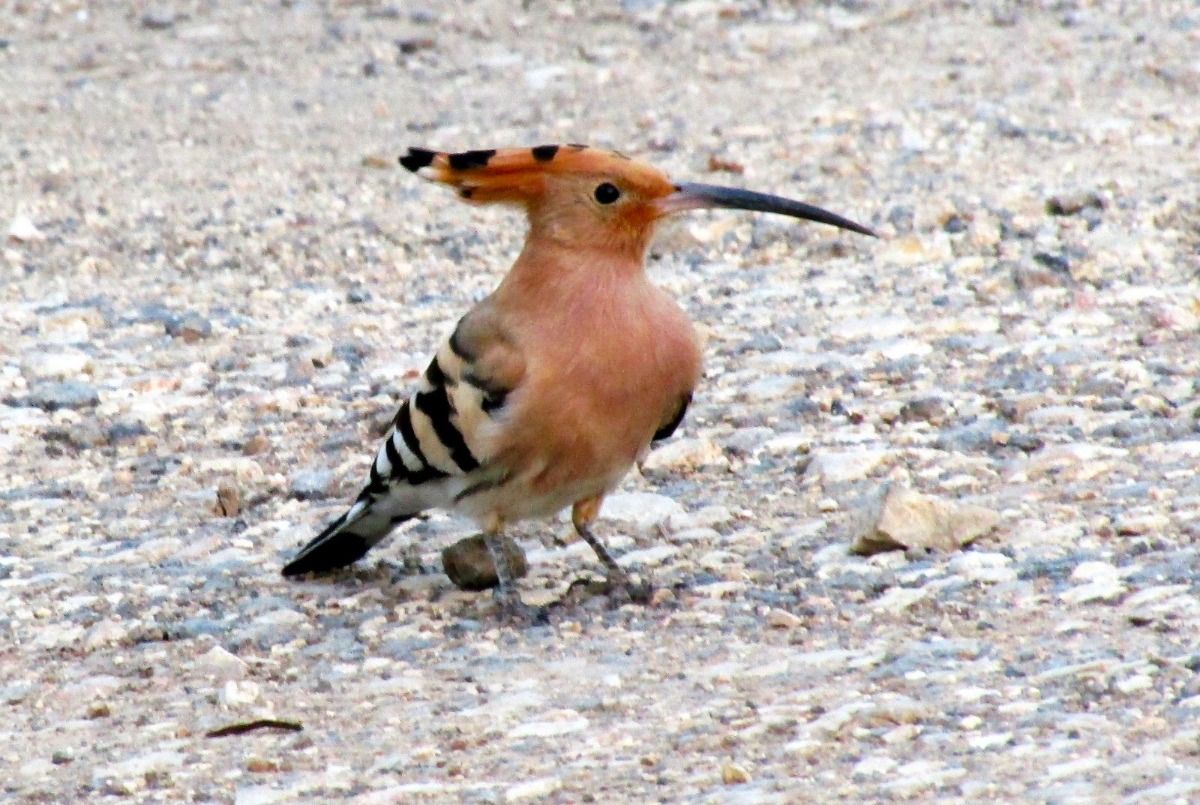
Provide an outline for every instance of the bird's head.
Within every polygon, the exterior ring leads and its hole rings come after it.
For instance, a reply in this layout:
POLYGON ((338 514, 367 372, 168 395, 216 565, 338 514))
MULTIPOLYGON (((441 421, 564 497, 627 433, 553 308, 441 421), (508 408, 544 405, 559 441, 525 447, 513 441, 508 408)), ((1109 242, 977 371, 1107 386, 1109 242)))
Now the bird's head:
POLYGON ((650 241, 657 221, 681 211, 710 208, 738 209, 779 214, 819 222, 873 237, 872 231, 848 219, 806 203, 741 189, 704 184, 674 182, 655 168, 612 151, 571 144, 447 153, 411 148, 398 162, 421 177, 453 186, 462 198, 477 203, 507 203, 521 206, 527 211, 533 237, 553 240, 575 248, 593 248, 631 252, 640 258, 650 241))

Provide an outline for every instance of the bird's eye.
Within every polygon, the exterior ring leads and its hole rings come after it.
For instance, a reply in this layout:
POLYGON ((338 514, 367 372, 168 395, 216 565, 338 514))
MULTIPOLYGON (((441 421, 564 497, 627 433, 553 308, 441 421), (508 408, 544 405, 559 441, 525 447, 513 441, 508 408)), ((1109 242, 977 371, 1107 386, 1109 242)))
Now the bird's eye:
POLYGON ((613 184, 606 182, 597 186, 594 192, 594 197, 598 203, 605 205, 611 204, 619 199, 621 195, 620 190, 613 184))

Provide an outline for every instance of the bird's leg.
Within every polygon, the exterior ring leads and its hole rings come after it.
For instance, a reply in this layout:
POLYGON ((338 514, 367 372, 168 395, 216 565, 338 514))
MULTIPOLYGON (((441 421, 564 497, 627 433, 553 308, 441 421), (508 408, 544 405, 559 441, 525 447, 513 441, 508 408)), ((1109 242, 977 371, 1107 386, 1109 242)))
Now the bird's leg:
POLYGON ((483 538, 494 566, 498 582, 493 594, 502 618, 531 625, 546 622, 546 613, 542 609, 527 605, 521 600, 519 592, 516 587, 515 574, 511 566, 501 538, 502 522, 496 517, 483 531, 483 538))
POLYGON ((577 501, 574 505, 572 512, 572 521, 577 533, 593 550, 606 568, 609 593, 615 600, 628 600, 640 603, 648 603, 650 596, 649 584, 633 583, 624 569, 620 567, 597 536, 592 532, 592 524, 597 517, 600 509, 602 498, 596 497, 577 501))

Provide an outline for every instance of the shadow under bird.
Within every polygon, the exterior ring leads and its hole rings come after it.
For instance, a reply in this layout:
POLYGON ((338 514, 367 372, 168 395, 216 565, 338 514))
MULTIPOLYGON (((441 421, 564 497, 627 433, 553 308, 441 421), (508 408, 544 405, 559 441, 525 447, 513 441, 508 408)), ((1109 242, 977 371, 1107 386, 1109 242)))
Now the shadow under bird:
POLYGON ((572 508, 573 526, 606 567, 609 594, 616 600, 644 598, 592 530, 602 502, 654 442, 669 437, 681 423, 701 373, 701 353, 694 327, 677 304, 646 277, 645 256, 658 222, 679 212, 708 208, 726 208, 786 215, 873 236, 869 229, 843 217, 802 202, 741 189, 672 181, 663 172, 614 152, 576 144, 445 153, 412 148, 398 162, 421 177, 450 186, 470 202, 515 204, 526 212, 530 228, 521 253, 498 287, 464 316, 433 358, 413 394, 401 405, 371 467, 368 481, 352 506, 309 543, 282 570, 288 576, 331 570, 353 564, 401 523, 430 508, 444 508, 464 514, 479 522, 499 580, 494 594, 504 615, 529 615, 518 594, 500 533, 507 524, 572 508))

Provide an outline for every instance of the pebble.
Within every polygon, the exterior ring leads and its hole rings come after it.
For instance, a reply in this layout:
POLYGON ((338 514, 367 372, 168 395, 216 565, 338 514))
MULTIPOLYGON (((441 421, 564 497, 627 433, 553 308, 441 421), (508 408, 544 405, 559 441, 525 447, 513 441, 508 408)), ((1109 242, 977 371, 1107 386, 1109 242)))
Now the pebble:
POLYGON ((999 513, 983 507, 953 503, 916 492, 896 484, 889 484, 880 498, 864 505, 858 513, 865 526, 855 537, 851 550, 858 554, 869 555, 885 551, 921 549, 943 551, 959 550, 993 529, 999 521, 999 513))
POLYGON ((872 604, 872 609, 877 612, 902 612, 929 596, 929 591, 919 588, 907 588, 893 587, 888 590, 872 604))
POLYGON ((643 534, 650 534, 671 517, 683 514, 683 508, 676 500, 660 494, 644 492, 617 492, 605 498, 600 513, 600 517, 643 534))
MULTIPOLYGON (((444 572, 454 585, 460 589, 477 592, 496 587, 499 582, 495 565, 482 534, 477 534, 460 540, 443 550, 441 559, 444 572)), ((528 574, 529 569, 525 554, 519 545, 508 535, 500 535, 503 549, 515 578, 522 578, 528 574)))
POLYGON ((1088 209, 1102 210, 1106 205, 1104 198, 1095 188, 1076 188, 1051 195, 1046 201, 1047 211, 1052 215, 1067 216, 1076 215, 1088 209))
POLYGON ((108 619, 103 619, 95 624, 86 631, 83 637, 83 644, 85 649, 91 651, 107 646, 120 644, 128 639, 131 630, 126 624, 108 619))
POLYGON ((661 565, 674 556, 680 553, 680 548, 675 545, 660 545, 627 552, 616 559, 618 564, 624 567, 636 568, 641 567, 651 567, 661 565))
POLYGON ((92 773, 93 786, 126 795, 144 788, 154 773, 169 773, 183 765, 185 758, 181 752, 166 750, 158 750, 134 756, 118 762, 98 767, 92 773))
POLYGON ((510 786, 504 791, 504 801, 513 802, 522 800, 549 797, 563 786, 562 779, 556 776, 551 776, 532 779, 510 786))
POLYGON ((813 453, 805 472, 805 477, 820 481, 827 484, 839 483, 863 479, 880 466, 888 455, 888 451, 881 449, 866 449, 864 450, 836 451, 817 450, 813 453))
POLYGON ((219 680, 239 680, 244 678, 247 672, 247 664, 235 655, 220 646, 214 646, 195 660, 195 668, 200 672, 206 675, 215 677, 219 680))
POLYGON ((657 477, 696 471, 703 468, 728 467, 729 463, 721 449, 712 441, 705 439, 679 439, 665 444, 653 450, 641 464, 641 472, 650 477, 657 477))
POLYGON ((32 388, 28 400, 28 404, 50 412, 66 409, 75 410, 96 407, 100 401, 97 389, 92 385, 77 381, 66 381, 51 383, 42 383, 32 388))
POLYGON ((59 380, 92 373, 95 364, 91 356, 79 349, 64 349, 40 351, 24 355, 21 360, 21 373, 31 382, 45 380, 59 380))
POLYGON ((36 242, 45 240, 45 236, 27 215, 17 215, 11 220, 8 230, 8 239, 20 243, 36 242))
POLYGON ((220 690, 219 700, 223 707, 231 709, 240 709, 256 703, 260 699, 261 689, 257 683, 251 680, 238 680, 230 679, 225 682, 220 690))
POLYGON ((176 15, 174 11, 168 8, 162 7, 152 7, 144 12, 141 18, 141 23, 142 27, 151 30, 166 30, 174 27, 176 22, 176 15))
POLYGON ((1169 528, 1171 521, 1169 516, 1161 513, 1138 513, 1124 512, 1115 519, 1113 526, 1118 534, 1126 536, 1154 533, 1160 533, 1169 528))
POLYGON ((300 470, 293 474, 288 483, 288 492, 290 496, 299 500, 322 500, 333 495, 338 479, 332 471, 327 469, 317 468, 300 470))
POLYGON ((770 627, 778 629, 796 629, 804 626, 804 620, 793 613, 778 609, 772 609, 767 612, 767 622, 770 627))
POLYGON ((508 731, 508 738, 517 739, 534 737, 539 738, 547 738, 560 736, 584 730, 589 726, 589 720, 572 711, 564 711, 551 719, 525 722, 508 731))
POLYGON ((897 761, 887 756, 873 756, 859 761, 851 770, 851 774, 857 778, 867 778, 885 775, 893 770, 899 765, 897 761))
POLYGON ((178 316, 171 316, 165 323, 165 331, 173 337, 181 338, 185 343, 193 343, 211 336, 213 331, 212 323, 206 318, 198 313, 191 312, 178 316))
POLYGON ((726 785, 742 785, 752 782, 752 775, 742 766, 735 763, 727 763, 722 768, 722 782, 726 785))

